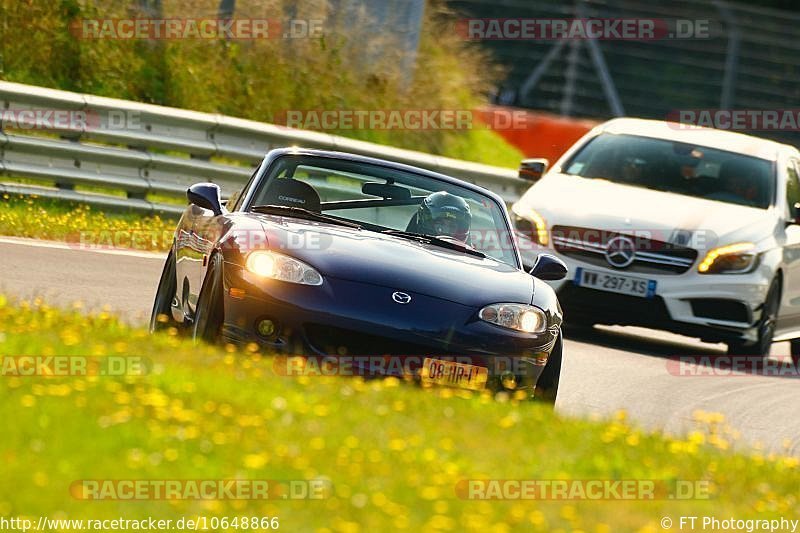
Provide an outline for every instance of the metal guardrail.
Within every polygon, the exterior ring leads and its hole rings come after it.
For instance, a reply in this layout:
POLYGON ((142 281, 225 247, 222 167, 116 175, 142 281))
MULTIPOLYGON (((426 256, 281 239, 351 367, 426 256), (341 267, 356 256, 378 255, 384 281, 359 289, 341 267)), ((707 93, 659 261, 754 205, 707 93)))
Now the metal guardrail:
POLYGON ((516 200, 530 184, 518 178, 514 170, 458 160, 316 132, 294 129, 221 115, 198 112, 0 81, 0 176, 48 181, 56 184, 55 189, 0 181, 0 193, 31 195, 84 202, 108 209, 127 209, 145 212, 177 213, 183 211, 180 205, 147 201, 150 193, 180 197, 193 182, 209 181, 219 184, 225 195, 230 195, 244 184, 267 151, 275 147, 296 146, 348 152, 410 164, 454 176, 490 189, 510 201, 516 200), (74 191, 76 185, 97 187, 124 192, 124 196, 74 191), (26 114, 36 113, 32 128, 18 127, 26 114), (46 116, 47 111, 63 113, 60 120, 46 116))

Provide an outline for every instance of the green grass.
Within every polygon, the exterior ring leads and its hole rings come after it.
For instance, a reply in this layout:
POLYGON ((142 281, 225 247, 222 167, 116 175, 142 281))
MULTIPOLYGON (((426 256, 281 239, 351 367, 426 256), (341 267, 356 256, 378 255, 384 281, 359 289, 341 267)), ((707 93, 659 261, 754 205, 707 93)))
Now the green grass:
POLYGON ((111 244, 121 248, 132 248, 142 250, 167 250, 170 244, 177 220, 169 217, 145 216, 135 213, 105 213, 84 205, 77 205, 67 202, 9 195, 1 195, 0 200, 0 235, 35 238, 58 241, 111 244))
POLYGON ((470 531, 658 531, 661 516, 713 515, 752 518, 788 516, 797 508, 797 459, 738 455, 726 450, 730 442, 717 417, 704 415, 701 429, 684 440, 643 433, 627 424, 623 413, 608 421, 582 421, 558 417, 541 405, 441 389, 425 389, 397 380, 364 381, 353 377, 295 378, 275 375, 273 358, 228 349, 199 346, 168 332, 152 337, 140 329, 132 329, 104 312, 84 316, 81 309, 58 311, 39 302, 19 304, 0 297, 0 355, 105 355, 145 357, 153 364, 150 375, 119 377, 1 377, 0 414, 4 428, 0 446, 0 515, 84 518, 178 518, 182 516, 279 516, 282 529, 293 531, 465 530, 470 531), (233 478, 282 480, 326 478, 334 485, 331 497, 316 501, 84 501, 70 497, 69 486, 78 479, 229 479, 233 478), (709 480, 712 485, 710 499, 677 501, 475 501, 456 498, 454 487, 462 479, 586 479, 709 480))
MULTIPOLYGON (((155 18, 152 13, 139 10, 136 3, 107 0, 32 0, 24 2, 4 2, 0 15, 0 79, 29 84, 272 122, 289 110, 473 110, 485 104, 495 82, 505 77, 485 51, 460 37, 452 28, 457 17, 442 1, 427 2, 415 61, 408 62, 399 56, 405 48, 391 31, 377 31, 376 23, 355 13, 327 12, 311 5, 297 7, 294 17, 311 19, 324 18, 324 36, 315 38, 235 40, 178 39, 155 41, 128 39, 81 39, 69 27, 83 19, 155 18)), ((346 130, 331 132, 405 148, 516 168, 519 158, 501 136, 442 128, 423 131, 400 130, 372 131, 346 130)), ((207 0, 174 0, 163 3, 161 18, 213 18, 219 2, 207 0)), ((235 18, 285 18, 284 2, 276 0, 238 0, 235 7, 235 18)))

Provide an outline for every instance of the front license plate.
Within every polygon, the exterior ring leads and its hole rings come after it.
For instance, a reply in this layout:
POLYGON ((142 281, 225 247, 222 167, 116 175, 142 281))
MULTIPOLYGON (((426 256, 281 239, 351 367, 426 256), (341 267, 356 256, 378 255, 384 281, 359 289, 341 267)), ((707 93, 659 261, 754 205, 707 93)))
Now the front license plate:
POLYGON ((424 358, 422 370, 420 375, 423 383, 448 386, 474 390, 480 390, 484 388, 488 379, 488 368, 452 361, 430 358, 424 358))
POLYGON ((582 268, 576 268, 574 282, 578 286, 646 298, 652 298, 656 292, 656 281, 647 279, 599 271, 589 270, 582 268))

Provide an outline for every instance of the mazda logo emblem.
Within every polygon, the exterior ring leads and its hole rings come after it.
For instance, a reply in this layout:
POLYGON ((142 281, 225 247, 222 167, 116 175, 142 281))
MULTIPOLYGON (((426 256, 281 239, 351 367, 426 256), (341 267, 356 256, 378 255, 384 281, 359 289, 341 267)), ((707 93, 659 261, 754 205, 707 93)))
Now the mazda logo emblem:
POLYGON ((630 265, 634 261, 636 253, 636 247, 634 241, 628 237, 618 236, 609 240, 606 246, 605 257, 607 262, 612 266, 618 268, 624 268, 630 265))
POLYGON ((392 297, 393 301, 399 304, 406 304, 410 303, 412 298, 409 294, 402 292, 393 292, 392 297))

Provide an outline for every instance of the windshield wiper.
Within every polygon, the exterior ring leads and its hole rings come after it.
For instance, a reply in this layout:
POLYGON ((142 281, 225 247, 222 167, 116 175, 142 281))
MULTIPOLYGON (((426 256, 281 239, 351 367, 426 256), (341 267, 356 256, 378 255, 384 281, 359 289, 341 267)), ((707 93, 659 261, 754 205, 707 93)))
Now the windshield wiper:
POLYGON ((398 230, 385 230, 380 233, 406 238, 427 244, 431 244, 452 250, 458 251, 479 257, 486 258, 485 254, 465 244, 459 244, 459 243, 438 237, 417 233, 398 230))
POLYGON ((303 219, 331 223, 362 230, 362 226, 356 223, 333 216, 320 213, 299 207, 278 205, 258 205, 250 208, 251 211, 262 214, 280 215, 303 219))

